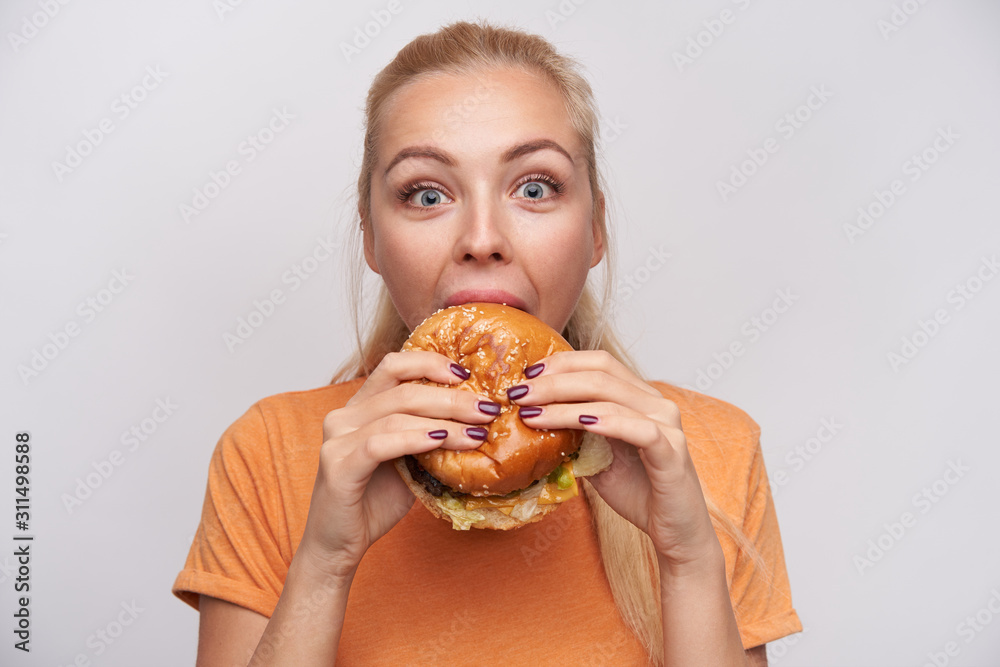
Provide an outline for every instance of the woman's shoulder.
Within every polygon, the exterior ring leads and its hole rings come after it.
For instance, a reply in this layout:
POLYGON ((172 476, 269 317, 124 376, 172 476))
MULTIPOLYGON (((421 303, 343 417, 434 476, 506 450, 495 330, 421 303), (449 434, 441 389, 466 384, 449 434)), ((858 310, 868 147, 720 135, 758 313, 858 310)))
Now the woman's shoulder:
POLYGON ((718 506, 734 520, 741 522, 747 510, 747 499, 753 495, 763 473, 759 425, 742 409, 724 400, 664 382, 649 382, 666 398, 674 402, 680 410, 682 428, 689 453, 701 480, 718 506))
POLYGON ((688 421, 694 421, 697 425, 710 426, 714 429, 723 429, 732 433, 754 438, 760 437, 760 426, 746 412, 729 402, 689 389, 658 380, 653 380, 648 383, 658 390, 664 397, 676 403, 681 412, 681 418, 684 423, 684 430, 687 431, 688 421))
POLYGON ((299 446, 313 443, 318 438, 322 441, 322 421, 330 411, 343 407, 364 383, 365 378, 357 378, 349 381, 308 389, 289 391, 270 395, 256 401, 226 429, 219 444, 223 454, 227 451, 238 452, 242 455, 260 456, 273 454, 276 450, 292 445, 299 446))
POLYGON ((300 419, 307 416, 319 414, 323 416, 332 410, 343 407, 364 383, 365 378, 361 377, 342 382, 308 389, 283 392, 270 395, 257 401, 254 405, 267 417, 300 419))

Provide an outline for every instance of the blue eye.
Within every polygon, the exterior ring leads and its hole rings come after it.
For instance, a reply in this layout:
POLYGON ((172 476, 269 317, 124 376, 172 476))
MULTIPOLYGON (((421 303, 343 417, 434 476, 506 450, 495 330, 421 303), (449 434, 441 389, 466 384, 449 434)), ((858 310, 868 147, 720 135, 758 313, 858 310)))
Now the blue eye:
POLYGON ((543 201, 554 198, 562 193, 564 187, 563 183, 543 174, 532 174, 524 179, 518 184, 517 189, 522 196, 515 197, 536 201, 543 201), (551 194, 546 197, 546 187, 551 190, 551 194))
POLYGON ((408 206, 415 208, 427 208, 434 207, 441 203, 446 197, 439 189, 428 183, 416 183, 404 187, 397 192, 397 196, 399 200, 408 206), (409 203, 411 198, 419 192, 418 204, 409 203))
POLYGON ((522 191, 526 198, 535 199, 541 199, 544 195, 544 189, 540 183, 536 182, 530 182, 523 186, 522 191))
POLYGON ((441 201, 440 193, 435 190, 423 190, 419 199, 422 206, 433 206, 441 201))
MULTIPOLYGON (((522 179, 516 187, 516 199, 524 199, 532 201, 544 202, 559 196, 563 192, 564 183, 544 174, 532 174, 522 179), (546 187, 552 192, 546 194, 546 187)), ((436 207, 442 203, 446 203, 449 199, 439 188, 432 183, 426 182, 408 184, 396 192, 397 198, 406 206, 416 209, 427 209, 436 207), (417 203, 410 203, 415 194, 419 194, 417 203)))

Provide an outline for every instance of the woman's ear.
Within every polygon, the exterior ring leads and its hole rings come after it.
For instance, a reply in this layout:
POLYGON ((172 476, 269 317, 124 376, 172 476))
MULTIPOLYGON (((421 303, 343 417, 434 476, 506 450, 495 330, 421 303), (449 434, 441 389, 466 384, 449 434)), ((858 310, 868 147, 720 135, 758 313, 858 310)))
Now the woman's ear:
POLYGON ((359 205, 358 209, 363 239, 363 246, 365 258, 367 264, 374 273, 380 274, 375 258, 373 232, 372 232, 370 219, 367 218, 364 212, 359 205))
POLYGON ((594 244, 592 260, 590 269, 599 264, 603 257, 605 252, 604 238, 605 200, 603 192, 599 192, 597 198, 597 204, 592 226, 594 244))

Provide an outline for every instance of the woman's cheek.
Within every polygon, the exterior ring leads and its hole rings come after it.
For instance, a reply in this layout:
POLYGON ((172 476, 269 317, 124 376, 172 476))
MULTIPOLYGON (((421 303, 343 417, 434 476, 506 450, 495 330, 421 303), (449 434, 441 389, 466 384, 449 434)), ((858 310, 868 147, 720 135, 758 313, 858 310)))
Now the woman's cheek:
POLYGON ((377 259, 383 278, 392 293, 400 294, 408 300, 416 301, 428 298, 434 287, 433 283, 441 265, 446 259, 444 248, 427 243, 434 240, 425 234, 407 235, 386 237, 381 247, 376 252, 377 259))
POLYGON ((571 217, 561 229, 558 238, 551 239, 547 245, 557 253, 558 261, 553 263, 561 265, 564 271, 576 270, 586 274, 589 269, 594 249, 594 238, 589 215, 578 214, 571 217), (582 220, 586 220, 585 224, 582 220))

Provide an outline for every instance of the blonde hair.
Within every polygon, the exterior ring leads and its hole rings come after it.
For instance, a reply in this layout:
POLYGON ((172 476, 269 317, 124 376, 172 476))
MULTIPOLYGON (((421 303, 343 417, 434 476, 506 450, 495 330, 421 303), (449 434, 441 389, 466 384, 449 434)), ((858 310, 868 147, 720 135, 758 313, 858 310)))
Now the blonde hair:
MULTIPOLYGON (((493 25, 460 21, 445 26, 434 33, 421 35, 408 43, 374 79, 366 101, 364 151, 357 187, 359 225, 353 225, 347 249, 351 258, 348 296, 353 318, 356 349, 334 375, 331 384, 369 375, 388 352, 398 351, 410 333, 391 300, 384 283, 380 283, 371 325, 362 336, 363 283, 364 263, 360 258, 365 226, 370 228, 370 200, 372 176, 378 157, 377 150, 387 103, 396 90, 422 75, 438 73, 466 74, 498 69, 515 69, 547 77, 564 96, 568 115, 584 147, 594 202, 592 212, 605 238, 605 277, 599 299, 589 277, 577 304, 562 334, 576 350, 605 350, 641 378, 637 365, 616 337, 610 315, 614 286, 614 256, 605 211, 597 199, 605 191, 603 175, 597 164, 596 142, 599 138, 599 119, 590 85, 580 73, 577 62, 556 52, 549 42, 538 36, 493 25)), ((662 665, 663 647, 658 568, 655 550, 648 535, 612 510, 585 479, 582 486, 593 516, 604 569, 621 617, 645 648, 652 664, 662 665)), ((716 530, 730 537, 741 551, 760 564, 760 557, 752 543, 724 512, 706 495, 710 515, 716 530)))

